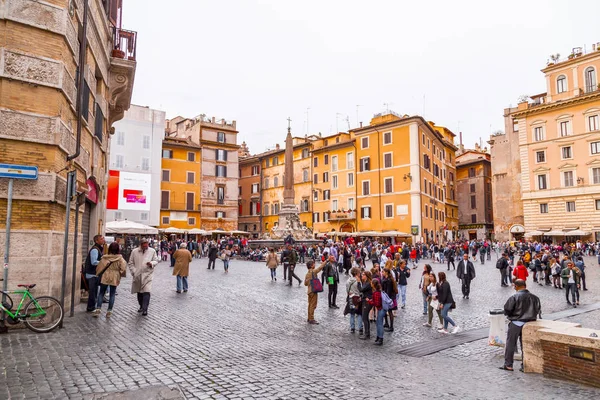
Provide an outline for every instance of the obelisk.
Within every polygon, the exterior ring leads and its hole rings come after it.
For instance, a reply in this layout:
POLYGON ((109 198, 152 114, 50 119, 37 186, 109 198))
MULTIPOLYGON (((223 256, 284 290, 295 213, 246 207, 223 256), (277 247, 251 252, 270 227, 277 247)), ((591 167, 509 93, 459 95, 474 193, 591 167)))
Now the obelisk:
POLYGON ((286 138, 286 142, 284 162, 285 167, 284 172, 284 190, 283 194, 284 200, 284 204, 294 204, 295 193, 294 188, 293 153, 293 141, 291 133, 291 120, 292 119, 288 118, 288 130, 286 138))
POLYGON ((300 226, 299 213, 299 209, 295 202, 294 178, 293 157, 293 141, 291 133, 291 119, 288 117, 288 131, 286 141, 284 164, 284 190, 283 194, 284 200, 279 213, 279 230, 297 230, 300 226))

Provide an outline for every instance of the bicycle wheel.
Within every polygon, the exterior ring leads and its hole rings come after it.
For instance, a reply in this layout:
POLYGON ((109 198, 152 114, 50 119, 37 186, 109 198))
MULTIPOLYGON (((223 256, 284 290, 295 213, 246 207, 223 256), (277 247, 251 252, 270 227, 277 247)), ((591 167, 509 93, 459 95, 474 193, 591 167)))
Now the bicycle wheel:
POLYGON ((37 306, 34 301, 30 301, 25 308, 25 313, 27 316, 24 320, 25 325, 31 330, 38 333, 44 333, 49 332, 56 328, 62 321, 64 316, 64 311, 59 301, 52 297, 46 296, 36 297, 37 306))

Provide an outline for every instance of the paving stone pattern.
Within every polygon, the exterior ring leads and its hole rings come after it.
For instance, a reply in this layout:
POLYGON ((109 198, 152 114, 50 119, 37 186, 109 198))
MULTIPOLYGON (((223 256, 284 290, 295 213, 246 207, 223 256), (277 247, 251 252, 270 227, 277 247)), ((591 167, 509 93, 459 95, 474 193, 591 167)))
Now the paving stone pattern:
MULTIPOLYGON (((44 335, 21 330, 0 336, 0 399, 40 398, 45 399, 87 399, 98 395, 177 384, 187 398, 240 399, 360 399, 437 398, 493 399, 527 397, 578 399, 598 396, 599 390, 531 375, 498 371, 501 349, 491 348, 479 341, 421 358, 413 358, 396 354, 406 344, 434 339, 440 335, 433 329, 423 327, 422 301, 418 286, 420 271, 409 279, 407 309, 399 311, 394 334, 385 336, 383 348, 349 333, 348 322, 340 310, 328 310, 326 292, 320 295, 316 318, 322 323, 315 327, 306 323, 306 295, 304 286, 286 287, 281 279, 273 284, 263 263, 232 260, 229 275, 223 272, 222 263, 217 262, 217 270, 207 270, 205 260, 195 260, 191 267, 190 293, 175 294, 175 281, 168 263, 161 263, 157 268, 148 317, 138 315, 135 295, 130 294, 130 278, 124 279, 119 289, 113 317, 107 321, 104 314, 96 320, 80 308, 75 317, 66 319, 64 329, 44 335)), ((476 264, 478 276, 472 285, 471 299, 463 301, 455 274, 449 275, 458 307, 451 315, 465 330, 488 326, 488 310, 502 306, 513 289, 500 287, 495 261, 489 261, 483 266, 476 264)), ((532 286, 531 290, 541 297, 545 313, 566 309, 563 292, 549 287, 532 286)), ((582 293, 582 303, 600 302, 600 269, 594 261, 588 270, 589 291, 582 293)), ((338 305, 343 306, 346 277, 342 276, 338 305)), ((302 277, 307 269, 300 265, 298 276, 302 277)), ((445 266, 434 265, 435 271, 446 270, 445 266)), ((599 319, 597 311, 589 319, 599 319)))

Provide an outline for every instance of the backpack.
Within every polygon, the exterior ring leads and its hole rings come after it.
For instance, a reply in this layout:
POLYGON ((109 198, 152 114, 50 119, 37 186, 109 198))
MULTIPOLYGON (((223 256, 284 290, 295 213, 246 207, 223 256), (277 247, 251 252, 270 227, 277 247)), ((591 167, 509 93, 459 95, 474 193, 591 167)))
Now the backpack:
POLYGON ((501 269, 503 266, 503 262, 501 262, 505 259, 502 257, 497 260, 496 267, 497 269, 501 269))
POLYGON ((384 311, 386 311, 390 310, 393 306, 393 302, 386 292, 382 291, 381 293, 382 301, 382 307, 384 311))

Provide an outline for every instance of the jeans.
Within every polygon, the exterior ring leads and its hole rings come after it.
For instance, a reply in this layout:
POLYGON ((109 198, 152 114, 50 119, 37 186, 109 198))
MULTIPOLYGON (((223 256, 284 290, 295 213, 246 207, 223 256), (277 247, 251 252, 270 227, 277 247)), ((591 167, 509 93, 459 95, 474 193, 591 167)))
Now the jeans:
POLYGON ((188 290, 188 277, 186 276, 179 276, 178 274, 177 279, 177 291, 181 291, 183 285, 183 290, 186 291, 188 290))
POLYGON ((428 307, 428 303, 427 299, 428 295, 426 292, 422 292, 423 302, 423 313, 424 315, 427 314, 428 307))
POLYGON ((387 312, 382 308, 382 309, 377 310, 376 325, 376 327, 377 337, 383 339, 384 333, 384 318, 387 312))
POLYGON ((88 285, 88 296, 87 311, 93 311, 96 307, 97 300, 99 289, 99 279, 96 275, 86 274, 86 278, 88 285))
POLYGON ((485 253, 481 253, 483 254, 480 254, 480 258, 481 264, 484 264, 485 262, 485 253))
POLYGON ((370 324, 369 315, 372 308, 372 306, 365 301, 363 301, 362 312, 362 319, 364 326, 364 335, 368 337, 370 337, 370 324))
POLYGON ((403 306, 406 304, 406 297, 407 285, 398 285, 398 287, 401 299, 401 302, 403 306))
POLYGON ((579 301, 579 292, 576 283, 568 283, 566 287, 566 300, 569 301, 569 292, 571 292, 572 298, 572 302, 575 303, 577 302, 575 301, 579 301))
POLYGON ((287 279, 288 272, 289 268, 289 264, 288 263, 284 263, 283 266, 284 281, 288 280, 287 279))
POLYGON ((174 267, 175 265, 175 260, 172 254, 171 253, 170 260, 171 267, 174 267))
POLYGON ((358 322, 358 328, 359 330, 363 330, 363 324, 362 315, 357 311, 359 310, 355 309, 350 311, 350 328, 351 330, 355 330, 355 325, 356 325, 355 321, 357 318, 358 322))
POLYGON ((229 260, 223 260, 224 270, 227 271, 228 271, 229 265, 229 260))
POLYGON ((451 309, 452 303, 447 303, 443 305, 443 309, 441 310, 441 314, 444 321, 444 329, 448 329, 448 324, 451 324, 452 326, 456 326, 455 322, 450 318, 448 314, 450 309, 451 309))
POLYGON ((96 307, 97 309, 101 309, 103 301, 104 296, 108 288, 109 290, 109 298, 108 311, 112 311, 114 305, 116 293, 116 286, 100 284, 100 292, 97 299, 96 307))
POLYGON ((276 279, 276 268, 270 268, 270 272, 271 276, 272 279, 276 279))
POLYGON ((501 285, 507 285, 508 283, 509 276, 507 274, 507 269, 509 268, 502 268, 501 270, 500 268, 501 276, 501 285))

